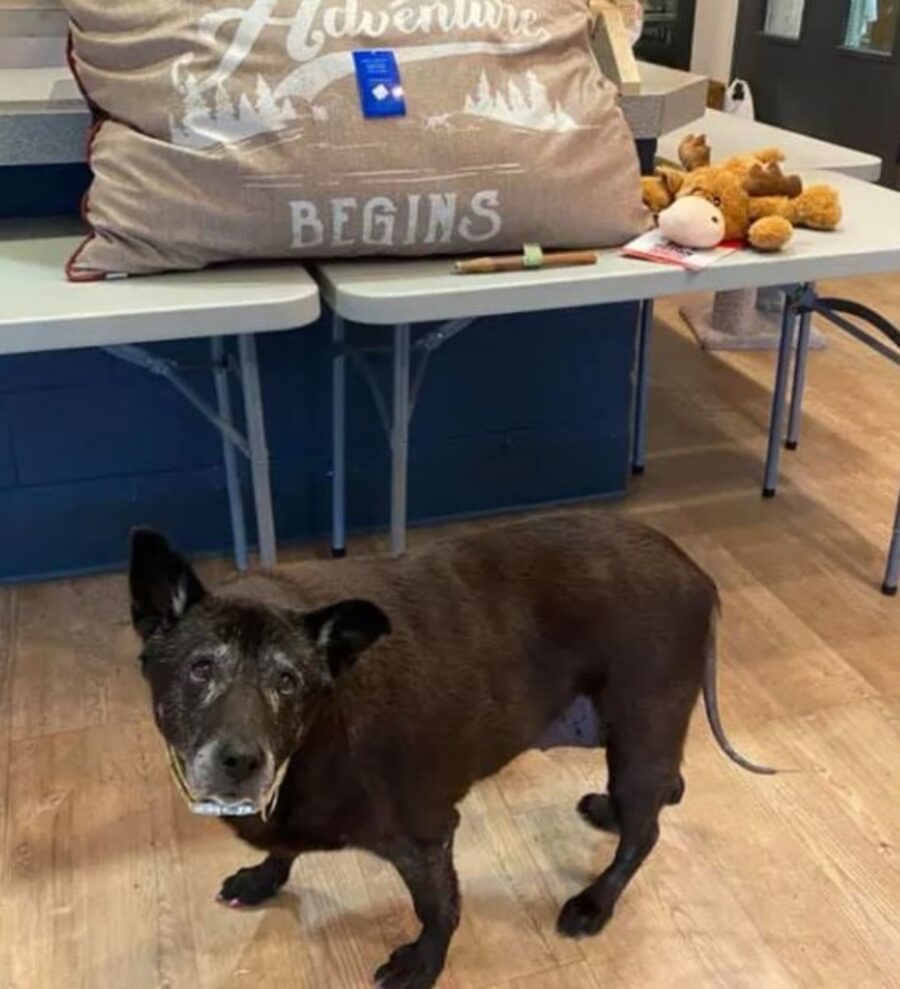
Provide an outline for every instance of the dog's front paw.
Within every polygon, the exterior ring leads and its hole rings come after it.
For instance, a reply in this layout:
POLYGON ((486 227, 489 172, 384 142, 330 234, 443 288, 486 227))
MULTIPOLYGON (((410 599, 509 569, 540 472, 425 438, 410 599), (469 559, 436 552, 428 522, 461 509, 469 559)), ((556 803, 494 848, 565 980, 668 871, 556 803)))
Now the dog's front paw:
POLYGON ((431 964, 425 956, 417 942, 397 949, 386 963, 379 968, 375 975, 375 982, 379 989, 432 989, 440 973, 440 969, 431 964))
POLYGON ((216 899, 230 907, 249 907, 256 906, 275 896, 282 885, 275 880, 268 869, 263 864, 255 867, 243 868, 225 880, 216 899))
POLYGON ((597 934, 609 919, 609 912, 601 908, 589 893, 584 892, 572 898, 564 905, 557 922, 557 930, 561 935, 572 938, 580 938, 597 934))

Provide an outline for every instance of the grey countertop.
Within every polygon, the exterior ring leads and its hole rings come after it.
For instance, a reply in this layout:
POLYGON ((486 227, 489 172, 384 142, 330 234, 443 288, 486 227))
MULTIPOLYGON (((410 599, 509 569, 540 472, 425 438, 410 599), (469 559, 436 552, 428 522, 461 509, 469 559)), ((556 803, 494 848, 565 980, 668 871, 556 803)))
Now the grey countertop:
POLYGON ((0 165, 37 165, 70 163, 84 160, 89 117, 85 103, 67 67, 0 70, 0 165))
POLYGON ((712 150, 714 161, 774 146, 780 148, 786 155, 785 169, 793 172, 815 170, 834 171, 874 182, 880 179, 883 163, 877 156, 755 121, 709 109, 701 120, 692 121, 689 126, 679 128, 666 134, 659 144, 659 154, 677 162, 679 142, 689 133, 705 133, 712 150))
POLYGON ((642 81, 642 90, 640 94, 622 96, 621 104, 636 139, 656 139, 677 128, 682 127, 703 117, 708 97, 708 79, 703 76, 642 62, 640 66, 642 81))
MULTIPOLYGON (((0 69, 0 165, 36 165, 69 163, 84 161, 89 117, 87 108, 67 67, 25 69, 0 69)), ((642 94, 623 97, 622 107, 637 139, 653 139, 702 117, 706 106, 707 80, 703 77, 641 62, 644 83, 642 94)))

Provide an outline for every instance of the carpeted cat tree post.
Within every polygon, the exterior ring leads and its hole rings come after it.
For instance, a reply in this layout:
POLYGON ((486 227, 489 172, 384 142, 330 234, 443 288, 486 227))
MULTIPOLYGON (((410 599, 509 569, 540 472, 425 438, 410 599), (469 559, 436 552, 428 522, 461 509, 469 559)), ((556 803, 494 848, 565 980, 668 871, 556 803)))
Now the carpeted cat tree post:
MULTIPOLYGON (((742 289, 717 293, 712 300, 690 301, 679 310, 703 348, 709 350, 774 350, 778 348, 781 332, 781 315, 784 303, 784 291, 778 288, 760 289, 742 289)), ((810 339, 811 349, 824 349, 825 337, 813 327, 810 339)))

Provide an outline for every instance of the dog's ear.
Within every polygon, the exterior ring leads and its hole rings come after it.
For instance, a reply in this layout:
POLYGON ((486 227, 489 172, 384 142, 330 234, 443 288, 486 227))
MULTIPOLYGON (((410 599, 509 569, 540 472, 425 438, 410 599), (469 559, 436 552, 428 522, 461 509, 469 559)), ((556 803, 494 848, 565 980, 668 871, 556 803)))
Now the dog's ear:
POLYGON ((150 529, 138 528, 132 532, 129 578, 132 622, 137 632, 144 641, 154 634, 170 627, 193 605, 206 595, 206 591, 188 563, 170 547, 164 536, 150 529))
POLYGON ((372 645, 381 637, 391 633, 391 624, 386 614, 374 604, 364 600, 348 600, 302 616, 303 623, 313 643, 325 655, 331 674, 335 677, 353 665, 360 654, 372 645))

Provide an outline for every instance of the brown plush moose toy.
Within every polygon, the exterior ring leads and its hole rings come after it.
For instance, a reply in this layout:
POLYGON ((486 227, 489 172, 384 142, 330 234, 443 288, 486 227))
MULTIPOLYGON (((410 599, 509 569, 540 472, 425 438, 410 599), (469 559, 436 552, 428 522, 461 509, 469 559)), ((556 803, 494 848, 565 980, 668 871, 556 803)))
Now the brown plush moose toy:
POLYGON ((760 252, 779 252, 791 239, 796 226, 825 231, 835 230, 843 217, 838 193, 832 186, 821 184, 805 188, 799 176, 785 176, 782 171, 784 155, 777 147, 731 158, 712 166, 710 149, 705 135, 690 135, 681 142, 679 153, 682 169, 660 166, 654 176, 642 179, 645 204, 658 216, 660 230, 673 242, 692 248, 712 248, 724 241, 744 241, 760 252))

